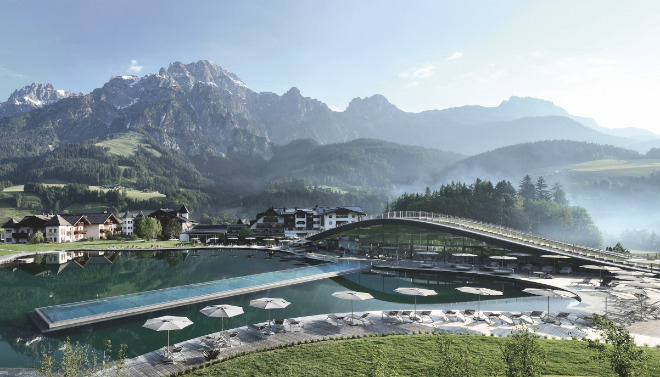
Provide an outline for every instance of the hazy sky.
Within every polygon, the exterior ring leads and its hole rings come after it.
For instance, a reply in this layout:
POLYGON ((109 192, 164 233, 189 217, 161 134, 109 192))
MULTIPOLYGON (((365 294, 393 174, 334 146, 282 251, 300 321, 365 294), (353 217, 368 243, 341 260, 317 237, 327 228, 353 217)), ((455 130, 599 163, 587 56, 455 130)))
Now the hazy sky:
POLYGON ((344 109, 352 98, 382 94, 401 109, 414 112, 466 105, 496 106, 513 95, 547 99, 576 115, 591 117, 605 127, 641 127, 660 133, 660 24, 660 1, 556 1, 450 1, 274 0, 252 1, 186 1, 4 0, 0 2, 0 102, 4 102, 14 90, 34 82, 49 82, 59 89, 88 92, 103 85, 112 75, 153 73, 175 61, 187 63, 207 58, 239 76, 252 90, 283 93, 295 85, 303 95, 319 99, 335 109, 344 109))

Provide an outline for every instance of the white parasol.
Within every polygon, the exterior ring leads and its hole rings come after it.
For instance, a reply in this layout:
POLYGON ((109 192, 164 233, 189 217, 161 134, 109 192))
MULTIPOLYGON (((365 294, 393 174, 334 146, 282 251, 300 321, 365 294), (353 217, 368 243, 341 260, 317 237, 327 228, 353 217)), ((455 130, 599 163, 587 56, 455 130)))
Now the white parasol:
POLYGON ((351 325, 354 325, 353 305, 353 301, 358 300, 365 300, 374 298, 371 294, 365 292, 347 291, 340 291, 332 293, 332 296, 342 299, 347 300, 351 300, 351 325))
POLYGON ((170 341, 169 330, 180 330, 194 323, 186 317, 166 316, 156 318, 147 320, 143 326, 143 327, 158 331, 168 331, 168 339, 166 351, 168 356, 172 355, 171 354, 170 345, 170 341))
POLYGON ((395 292, 402 294, 415 296, 414 299, 414 317, 417 318, 416 311, 416 296, 426 296, 437 295, 437 293, 433 290, 421 288, 411 287, 402 288, 404 287, 395 289, 395 292))
POLYGON ((204 308, 199 311, 209 317, 220 317, 222 325, 221 331, 224 331, 224 318, 227 317, 227 318, 242 314, 244 313, 242 307, 230 305, 212 305, 204 308))
POLYGON ((457 287, 456 289, 464 293, 477 294, 479 295, 478 307, 478 311, 480 314, 480 299, 481 295, 503 295, 503 292, 486 288, 474 287, 470 287, 464 286, 466 287, 457 287))

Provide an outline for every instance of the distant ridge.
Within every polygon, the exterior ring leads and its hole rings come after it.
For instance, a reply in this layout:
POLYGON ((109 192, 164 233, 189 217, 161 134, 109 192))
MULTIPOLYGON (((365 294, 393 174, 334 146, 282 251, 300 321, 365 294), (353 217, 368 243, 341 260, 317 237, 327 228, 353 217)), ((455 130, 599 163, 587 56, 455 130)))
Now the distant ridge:
POLYGON ((422 146, 464 154, 476 154, 513 144, 558 139, 608 144, 637 149, 641 138, 645 139, 644 149, 660 145, 660 140, 648 142, 658 136, 633 129, 610 131, 599 126, 591 119, 573 116, 551 102, 533 98, 511 97, 496 107, 468 106, 417 113, 403 112, 381 95, 353 99, 344 112, 336 112, 320 101, 304 96, 295 86, 282 95, 268 92, 255 93, 241 79, 211 61, 201 60, 190 64, 175 62, 155 73, 142 76, 114 76, 101 87, 88 94, 74 94, 57 90, 50 85, 35 84, 15 92, 8 102, 0 104, 0 159, 12 156, 33 156, 45 153, 59 145, 92 139, 103 140, 127 130, 143 132, 160 145, 189 156, 201 154, 220 156, 256 155, 267 159, 272 156, 272 147, 300 139, 311 139, 320 144, 344 142, 360 138, 373 138, 405 144, 422 146))

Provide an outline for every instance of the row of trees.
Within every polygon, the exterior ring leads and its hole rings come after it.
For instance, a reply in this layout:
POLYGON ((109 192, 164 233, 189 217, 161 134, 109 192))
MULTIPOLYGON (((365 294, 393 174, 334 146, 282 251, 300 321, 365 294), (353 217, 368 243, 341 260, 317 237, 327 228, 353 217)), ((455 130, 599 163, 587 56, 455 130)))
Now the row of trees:
POLYGON ((427 211, 468 218, 543 235, 550 238, 597 247, 602 247, 602 236, 585 208, 577 206, 570 206, 561 185, 557 182, 550 189, 542 176, 534 182, 528 174, 516 189, 510 181, 501 181, 494 185, 490 181, 478 179, 472 184, 457 182, 441 186, 439 190, 432 191, 428 187, 424 193, 403 194, 386 207, 385 211, 427 211))

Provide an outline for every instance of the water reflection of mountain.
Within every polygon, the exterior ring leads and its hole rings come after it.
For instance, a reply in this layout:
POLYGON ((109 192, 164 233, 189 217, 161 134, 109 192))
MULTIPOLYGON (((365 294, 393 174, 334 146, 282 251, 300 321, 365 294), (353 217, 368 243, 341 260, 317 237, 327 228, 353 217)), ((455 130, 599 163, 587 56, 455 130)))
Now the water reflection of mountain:
MULTIPOLYGON (((0 322, 15 319, 38 307, 67 303, 196 283, 262 272, 270 271, 274 268, 259 268, 256 264, 247 262, 243 259, 189 258, 187 252, 175 251, 141 252, 124 251, 105 254, 101 256, 87 255, 75 258, 67 263, 49 265, 44 262, 9 266, 0 269, 0 297, 3 302, 12 302, 0 311, 0 322)), ((204 251, 205 254, 224 251, 204 251)), ((276 269, 288 267, 283 265, 276 269)))
MULTIPOLYGON (((228 250, 209 250, 195 253, 202 258, 188 257, 189 253, 180 251, 166 251, 148 252, 126 251, 107 252, 102 255, 85 253, 61 264, 45 264, 45 258, 36 258, 35 262, 4 265, 0 270, 0 335, 17 354, 37 358, 44 352, 50 353, 61 345, 61 339, 43 337, 26 314, 37 307, 54 305, 196 283, 292 267, 287 264, 271 263, 267 266, 253 262, 266 254, 250 254, 255 258, 220 258, 207 258, 214 253, 228 253, 228 250)), ((140 337, 135 334, 123 334, 129 338, 140 337)))

